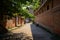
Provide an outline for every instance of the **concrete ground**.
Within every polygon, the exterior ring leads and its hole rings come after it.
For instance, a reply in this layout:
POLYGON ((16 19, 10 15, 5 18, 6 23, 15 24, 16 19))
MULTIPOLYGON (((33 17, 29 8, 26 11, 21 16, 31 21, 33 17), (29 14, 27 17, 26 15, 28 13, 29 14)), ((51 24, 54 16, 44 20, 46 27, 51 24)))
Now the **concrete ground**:
MULTIPOLYGON (((6 34, 2 40, 55 40, 51 37, 54 37, 43 29, 41 28, 40 28, 35 25, 31 23, 28 23, 24 25, 24 26, 11 31, 11 32, 10 36, 8 33, 6 37, 6 34)), ((0 36, 0 38, 1 38, 1 37, 0 36)))

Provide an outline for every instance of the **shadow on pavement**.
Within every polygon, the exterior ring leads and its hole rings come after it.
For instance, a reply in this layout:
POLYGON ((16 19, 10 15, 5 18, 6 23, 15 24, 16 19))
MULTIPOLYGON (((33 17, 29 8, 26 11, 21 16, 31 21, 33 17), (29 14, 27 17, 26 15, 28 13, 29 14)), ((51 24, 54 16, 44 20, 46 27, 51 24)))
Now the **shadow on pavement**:
POLYGON ((26 35, 28 34, 22 33, 13 33, 9 34, 9 33, 4 35, 0 35, 0 40, 32 40, 32 37, 28 36, 26 35))

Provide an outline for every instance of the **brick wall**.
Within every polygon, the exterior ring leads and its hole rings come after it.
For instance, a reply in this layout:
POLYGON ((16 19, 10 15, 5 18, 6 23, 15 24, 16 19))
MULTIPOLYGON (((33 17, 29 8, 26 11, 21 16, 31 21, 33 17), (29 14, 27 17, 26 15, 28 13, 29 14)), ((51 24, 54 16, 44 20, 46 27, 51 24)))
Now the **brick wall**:
POLYGON ((15 18, 11 18, 13 19, 7 19, 6 24, 6 28, 11 28, 15 27, 15 18))
POLYGON ((45 25, 46 27, 45 28, 49 29, 50 31, 60 35, 60 4, 59 3, 60 3, 60 0, 57 1, 57 0, 54 0, 52 5, 52 1, 51 2, 48 2, 45 5, 40 8, 40 10, 35 13, 36 14, 39 12, 39 14, 38 15, 36 15, 35 22, 40 25, 41 24, 45 25), (47 10, 47 5, 49 5, 49 9, 47 10), (41 11, 40 13, 39 11, 41 11), (43 10, 43 11, 42 11, 43 10))
POLYGON ((19 26, 19 27, 23 25, 24 25, 24 19, 23 19, 20 17, 18 17, 18 21, 16 18, 12 17, 11 19, 7 19, 5 23, 6 27, 7 28, 11 28, 19 26), (16 20, 17 20, 17 21, 16 22, 16 20))

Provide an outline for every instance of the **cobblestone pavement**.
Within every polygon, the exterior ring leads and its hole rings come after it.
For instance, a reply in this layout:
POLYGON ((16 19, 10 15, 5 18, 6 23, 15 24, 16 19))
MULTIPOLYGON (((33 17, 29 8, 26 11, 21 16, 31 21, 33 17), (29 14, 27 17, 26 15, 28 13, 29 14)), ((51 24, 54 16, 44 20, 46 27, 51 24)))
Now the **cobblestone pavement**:
POLYGON ((11 31, 11 33, 10 34, 2 35, 4 36, 0 35, 0 40, 55 40, 51 37, 53 36, 47 32, 41 28, 40 28, 35 25, 31 23, 28 23, 24 25, 24 26, 11 31), (2 37, 1 38, 1 36, 2 36, 2 37))

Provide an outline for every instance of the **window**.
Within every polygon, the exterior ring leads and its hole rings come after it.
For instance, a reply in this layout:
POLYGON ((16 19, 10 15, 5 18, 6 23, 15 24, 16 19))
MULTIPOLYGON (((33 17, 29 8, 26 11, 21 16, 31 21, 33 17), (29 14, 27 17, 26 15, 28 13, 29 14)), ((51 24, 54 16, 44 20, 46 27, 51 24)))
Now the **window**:
POLYGON ((52 1, 52 9, 53 7, 53 0, 52 1))
POLYGON ((47 10, 49 10, 49 5, 47 5, 47 10))

